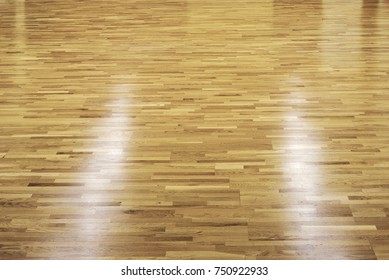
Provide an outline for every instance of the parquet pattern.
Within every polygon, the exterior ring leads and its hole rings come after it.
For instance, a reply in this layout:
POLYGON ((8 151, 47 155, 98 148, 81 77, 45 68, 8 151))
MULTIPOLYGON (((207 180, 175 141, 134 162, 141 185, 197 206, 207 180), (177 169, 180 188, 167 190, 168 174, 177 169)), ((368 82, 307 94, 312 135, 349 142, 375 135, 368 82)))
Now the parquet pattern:
POLYGON ((347 1, 325 0, 265 0, 251 1, 159 0, 137 1, 111 0, 81 1, 1 0, 0 5, 0 259, 389 259, 389 2, 375 0, 347 1))

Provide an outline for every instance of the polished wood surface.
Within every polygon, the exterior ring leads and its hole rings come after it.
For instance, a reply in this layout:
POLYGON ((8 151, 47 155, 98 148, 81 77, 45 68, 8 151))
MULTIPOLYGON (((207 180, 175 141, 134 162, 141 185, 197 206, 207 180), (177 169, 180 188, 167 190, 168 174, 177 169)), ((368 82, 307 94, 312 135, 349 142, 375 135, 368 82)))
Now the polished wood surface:
POLYGON ((389 259, 389 1, 286 0, 230 1, 181 0, 123 1, 81 1, 1 0, 0 5, 0 259, 389 259))

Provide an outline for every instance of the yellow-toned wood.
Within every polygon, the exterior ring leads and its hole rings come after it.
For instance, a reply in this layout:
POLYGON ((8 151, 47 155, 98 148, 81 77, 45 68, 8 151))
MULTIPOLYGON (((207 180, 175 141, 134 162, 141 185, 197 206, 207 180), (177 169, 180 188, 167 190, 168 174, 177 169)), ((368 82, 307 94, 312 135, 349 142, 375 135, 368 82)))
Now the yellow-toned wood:
POLYGON ((389 2, 381 0, 347 1, 325 0, 189 1, 121 1, 42 1, 0 0, 0 259, 389 259, 389 2))

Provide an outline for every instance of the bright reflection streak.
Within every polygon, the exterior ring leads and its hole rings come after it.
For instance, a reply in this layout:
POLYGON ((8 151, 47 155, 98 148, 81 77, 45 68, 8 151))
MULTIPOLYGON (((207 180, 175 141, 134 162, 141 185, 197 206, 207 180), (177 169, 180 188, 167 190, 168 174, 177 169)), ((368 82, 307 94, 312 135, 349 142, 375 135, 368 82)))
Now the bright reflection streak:
POLYGON ((312 164, 319 161, 321 157, 319 144, 308 133, 313 131, 313 130, 308 123, 297 116, 299 112, 297 111, 292 111, 288 113, 285 122, 285 132, 287 133, 286 148, 285 146, 286 151, 285 155, 286 159, 285 164, 285 171, 291 179, 290 183, 292 188, 310 188, 311 190, 320 187, 321 178, 321 171, 318 165, 312 164))
POLYGON ((84 181, 86 186, 87 186, 99 189, 99 187, 105 185, 104 180, 115 178, 120 178, 122 173, 121 164, 126 158, 126 151, 127 151, 129 119, 125 112, 127 101, 123 98, 119 99, 116 99, 104 105, 112 110, 110 116, 104 118, 98 123, 94 129, 94 132, 99 135, 97 139, 91 145, 90 151, 93 151, 93 155, 91 156, 87 165, 87 173, 93 175, 92 178, 86 177, 87 181, 84 181), (93 180, 94 177, 98 180, 93 180))
MULTIPOLYGON (((323 187, 324 176, 322 168, 319 163, 323 161, 322 146, 319 140, 317 140, 315 133, 319 132, 318 127, 316 127, 304 118, 304 105, 307 101, 303 86, 305 81, 300 78, 292 78, 285 81, 290 86, 288 89, 293 98, 289 99, 288 104, 292 109, 288 110, 284 118, 284 126, 285 136, 283 163, 284 174, 287 176, 287 187, 292 190, 288 195, 288 199, 294 211, 290 211, 290 220, 297 222, 297 229, 290 234, 297 239, 307 240, 307 245, 311 242, 317 246, 317 250, 332 250, 327 248, 321 248, 316 244, 320 238, 332 235, 329 231, 322 227, 315 225, 326 225, 326 221, 315 215, 311 216, 306 213, 314 213, 320 210, 320 204, 314 205, 307 196, 314 196, 324 192, 323 187)), ((309 256, 315 253, 310 246, 298 246, 296 249, 300 252, 302 256, 309 256)), ((341 258, 346 254, 336 247, 336 257, 341 258)))
POLYGON ((286 81, 291 87, 291 94, 293 98, 289 99, 288 103, 292 106, 293 110, 288 110, 284 119, 286 136, 286 152, 285 171, 291 179, 291 187, 296 188, 308 188, 313 189, 320 186, 320 182, 321 170, 313 162, 319 161, 321 157, 320 152, 320 144, 316 142, 310 134, 315 131, 315 130, 310 123, 301 118, 303 112, 299 108, 307 102, 304 93, 299 87, 294 87, 305 83, 300 77, 291 77, 286 81))
MULTIPOLYGON (((92 135, 98 135, 87 150, 92 153, 89 158, 81 179, 84 185, 83 189, 82 202, 90 206, 85 207, 84 215, 91 215, 91 218, 79 224, 79 231, 83 236, 83 240, 94 241, 100 241, 103 237, 99 235, 99 230, 105 230, 109 224, 109 216, 107 222, 103 222, 104 219, 94 217, 104 212, 110 203, 115 203, 113 192, 117 187, 112 181, 123 177, 125 173, 125 162, 128 155, 129 133, 129 127, 130 125, 127 110, 130 103, 129 95, 130 87, 127 85, 118 85, 111 92, 116 98, 104 105, 108 109, 108 115, 100 120, 94 127, 92 131, 92 135)), ((102 253, 100 248, 99 254, 102 253)))

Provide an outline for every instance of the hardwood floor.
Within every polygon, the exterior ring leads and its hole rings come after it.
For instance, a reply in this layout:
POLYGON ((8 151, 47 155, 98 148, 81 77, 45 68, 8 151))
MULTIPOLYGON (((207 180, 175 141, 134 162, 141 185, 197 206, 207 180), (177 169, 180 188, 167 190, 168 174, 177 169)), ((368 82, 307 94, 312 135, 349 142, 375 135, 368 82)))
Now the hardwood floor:
POLYGON ((37 0, 1 0, 0 5, 0 259, 389 259, 389 1, 283 0, 234 1, 176 0, 45 1, 37 0))

